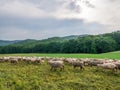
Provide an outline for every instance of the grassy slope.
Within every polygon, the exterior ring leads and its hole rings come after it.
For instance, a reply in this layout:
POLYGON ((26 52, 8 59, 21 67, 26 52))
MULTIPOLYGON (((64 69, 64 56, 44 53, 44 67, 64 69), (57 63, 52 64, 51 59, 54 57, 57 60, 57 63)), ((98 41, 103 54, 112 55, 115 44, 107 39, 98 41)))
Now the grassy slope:
MULTIPOLYGON (((6 63, 0 63, 0 90, 120 90, 120 70, 116 73, 112 73, 112 72, 108 70, 106 71, 101 70, 103 69, 98 69, 94 67, 86 67, 84 71, 79 70, 79 68, 75 70, 74 71, 73 67, 67 64, 65 64, 65 68, 64 70, 60 72, 59 70, 55 71, 50 71, 50 67, 49 66, 46 62, 41 65, 37 64, 27 64, 23 62, 20 62, 16 65, 14 65, 8 62, 4 62, 6 63)), ((81 54, 25 54, 26 57, 27 56, 46 56, 56 57, 54 56, 60 57, 64 57, 62 56, 69 57, 93 57, 93 56, 97 58, 106 58, 108 57, 113 58, 120 59, 120 57, 118 56, 120 53, 119 52, 117 53, 110 53, 97 55, 81 54)), ((22 55, 23 57, 24 55, 24 54, 22 55)), ((4 55, 0 55, 1 56, 3 56, 4 55)), ((12 56, 10 55, 9 55, 7 56, 12 56)), ((22 54, 18 54, 20 55, 22 54)))

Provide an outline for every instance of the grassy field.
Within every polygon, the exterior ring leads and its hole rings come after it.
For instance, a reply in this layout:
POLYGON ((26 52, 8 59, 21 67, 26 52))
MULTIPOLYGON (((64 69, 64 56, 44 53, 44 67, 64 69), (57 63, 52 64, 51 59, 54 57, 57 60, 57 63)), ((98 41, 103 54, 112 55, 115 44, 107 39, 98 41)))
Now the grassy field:
POLYGON ((118 52, 114 52, 99 54, 40 54, 36 53, 24 54, 0 54, 0 56, 42 56, 45 57, 43 56, 54 57, 60 57, 71 58, 69 57, 74 58, 106 58, 115 59, 119 59, 120 61, 120 51, 116 51, 118 52))
MULTIPOLYGON (((46 62, 40 65, 38 64, 29 64, 21 61, 17 64, 12 64, 8 62, 0 63, 0 90, 120 90, 120 69, 118 72, 114 73, 113 72, 108 70, 104 71, 102 69, 98 69, 95 67, 85 67, 85 70, 80 70, 79 68, 75 70, 74 70, 72 66, 65 63, 65 68, 63 71, 55 70, 57 71, 52 71, 51 72, 50 67, 46 62)), ((1 56, 40 56, 59 57, 66 57, 85 58, 105 58, 120 59, 120 52, 111 52, 113 53, 97 54, 4 54, 0 55, 1 56)))

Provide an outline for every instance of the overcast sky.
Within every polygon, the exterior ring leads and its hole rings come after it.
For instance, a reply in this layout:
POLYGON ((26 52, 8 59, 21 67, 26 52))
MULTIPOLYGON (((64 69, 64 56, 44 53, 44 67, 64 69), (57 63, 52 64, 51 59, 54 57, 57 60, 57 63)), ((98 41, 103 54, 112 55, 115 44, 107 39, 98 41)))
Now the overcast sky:
POLYGON ((50 37, 59 36, 77 35, 86 34, 99 34, 103 33, 112 32, 120 29, 120 0, 0 0, 0 40, 12 40, 31 39, 42 39, 50 37))

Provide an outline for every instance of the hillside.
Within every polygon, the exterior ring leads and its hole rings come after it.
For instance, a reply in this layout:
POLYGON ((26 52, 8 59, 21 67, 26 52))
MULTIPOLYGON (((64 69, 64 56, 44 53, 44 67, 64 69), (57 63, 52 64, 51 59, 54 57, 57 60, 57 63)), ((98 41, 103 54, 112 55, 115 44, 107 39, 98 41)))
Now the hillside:
POLYGON ((69 35, 71 36, 59 37, 53 37, 45 39, 39 40, 32 39, 20 40, 15 40, 11 41, 7 40, 0 40, 0 46, 13 45, 11 44, 20 45, 30 44, 34 43, 32 44, 41 43, 54 42, 59 42, 72 39, 76 39, 78 37, 82 37, 87 35, 69 35))
POLYGON ((63 37, 54 37, 46 39, 40 40, 35 40, 31 39, 23 40, 19 42, 16 42, 16 43, 3 46, 0 46, 0 53, 97 53, 95 54, 100 53, 104 53, 108 52, 119 51, 120 49, 120 31, 118 31, 116 32, 108 33, 96 35, 74 35, 63 37))
POLYGON ((0 46, 3 46, 13 44, 21 42, 22 40, 9 41, 7 40, 0 40, 0 46))

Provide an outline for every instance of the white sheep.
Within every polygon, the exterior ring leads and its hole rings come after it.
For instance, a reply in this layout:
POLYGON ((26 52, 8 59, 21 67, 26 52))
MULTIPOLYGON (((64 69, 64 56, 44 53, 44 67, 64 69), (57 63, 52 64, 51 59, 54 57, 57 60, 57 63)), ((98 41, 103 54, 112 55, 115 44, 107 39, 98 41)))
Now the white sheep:
POLYGON ((16 63, 14 64, 18 63, 18 59, 16 58, 11 58, 10 61, 12 63, 16 63))
POLYGON ((72 61, 72 64, 75 70, 76 67, 80 67, 80 69, 84 69, 84 62, 82 61, 72 61))
POLYGON ((117 61, 112 63, 116 65, 119 70, 120 68, 120 61, 117 61))
POLYGON ((117 66, 113 63, 106 63, 102 64, 97 64, 97 67, 100 67, 104 69, 109 69, 113 71, 117 71, 117 66))
POLYGON ((63 61, 54 61, 50 60, 49 62, 48 60, 48 64, 51 66, 51 70, 58 68, 62 69, 60 70, 64 69, 64 65, 63 61))

